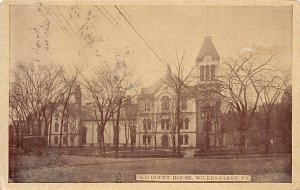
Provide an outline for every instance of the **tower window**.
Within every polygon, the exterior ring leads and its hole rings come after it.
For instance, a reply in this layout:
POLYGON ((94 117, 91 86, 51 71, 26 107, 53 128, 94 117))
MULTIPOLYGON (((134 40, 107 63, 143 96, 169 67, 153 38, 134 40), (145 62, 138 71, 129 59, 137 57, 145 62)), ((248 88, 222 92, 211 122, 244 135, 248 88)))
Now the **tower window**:
POLYGON ((215 80, 215 74, 216 66, 214 65, 212 65, 211 70, 211 80, 215 80))
POLYGON ((206 69, 205 73, 206 71, 205 75, 206 73, 206 81, 209 81, 210 79, 210 70, 209 66, 206 66, 205 71, 206 69))
POLYGON ((200 66, 200 81, 204 81, 204 66, 200 66))

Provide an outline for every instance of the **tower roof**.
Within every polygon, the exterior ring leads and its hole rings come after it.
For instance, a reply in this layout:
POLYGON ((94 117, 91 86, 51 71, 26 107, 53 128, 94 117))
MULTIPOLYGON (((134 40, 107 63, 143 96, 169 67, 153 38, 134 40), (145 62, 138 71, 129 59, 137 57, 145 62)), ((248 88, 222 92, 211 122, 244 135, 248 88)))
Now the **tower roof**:
POLYGON ((207 37, 206 36, 204 40, 201 48, 196 59, 196 61, 203 61, 203 58, 207 55, 208 55, 212 56, 212 60, 219 60, 220 58, 220 57, 216 49, 213 44, 210 36, 207 37))

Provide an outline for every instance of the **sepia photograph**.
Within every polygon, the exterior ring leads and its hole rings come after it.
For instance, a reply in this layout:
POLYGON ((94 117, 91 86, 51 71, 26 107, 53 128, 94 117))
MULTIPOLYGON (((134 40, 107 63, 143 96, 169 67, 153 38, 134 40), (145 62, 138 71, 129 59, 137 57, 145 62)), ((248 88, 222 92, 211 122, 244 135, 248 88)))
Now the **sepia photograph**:
POLYGON ((292 102, 293 34, 293 6, 210 6, 126 4, 74 4, 46 3, 40 1, 36 3, 9 4, 9 106, 7 115, 8 141, 8 183, 230 183, 292 183, 292 102))

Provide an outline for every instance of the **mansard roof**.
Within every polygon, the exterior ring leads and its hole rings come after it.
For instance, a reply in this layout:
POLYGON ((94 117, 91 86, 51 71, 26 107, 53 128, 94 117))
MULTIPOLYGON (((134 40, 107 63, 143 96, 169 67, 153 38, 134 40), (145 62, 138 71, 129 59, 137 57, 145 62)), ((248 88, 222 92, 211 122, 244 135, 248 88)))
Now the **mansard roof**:
POLYGON ((212 60, 219 60, 220 58, 220 57, 214 45, 213 44, 210 36, 207 37, 206 36, 204 40, 201 48, 196 59, 196 61, 201 61, 199 62, 203 61, 203 58, 207 55, 208 55, 212 56, 212 60))

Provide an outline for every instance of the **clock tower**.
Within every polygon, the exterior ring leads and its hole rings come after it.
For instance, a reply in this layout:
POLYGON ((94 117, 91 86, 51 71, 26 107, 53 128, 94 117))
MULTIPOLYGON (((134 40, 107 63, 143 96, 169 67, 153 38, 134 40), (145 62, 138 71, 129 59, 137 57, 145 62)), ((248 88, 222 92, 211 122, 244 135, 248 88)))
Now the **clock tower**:
POLYGON ((204 40, 200 50, 196 58, 196 65, 198 77, 196 88, 197 90, 197 103, 196 107, 197 111, 196 122, 197 127, 196 142, 196 147, 205 147, 206 150, 213 148, 219 147, 221 143, 219 138, 221 134, 220 125, 220 97, 218 93, 219 89, 217 79, 220 57, 214 45, 210 36, 204 38, 204 40))

